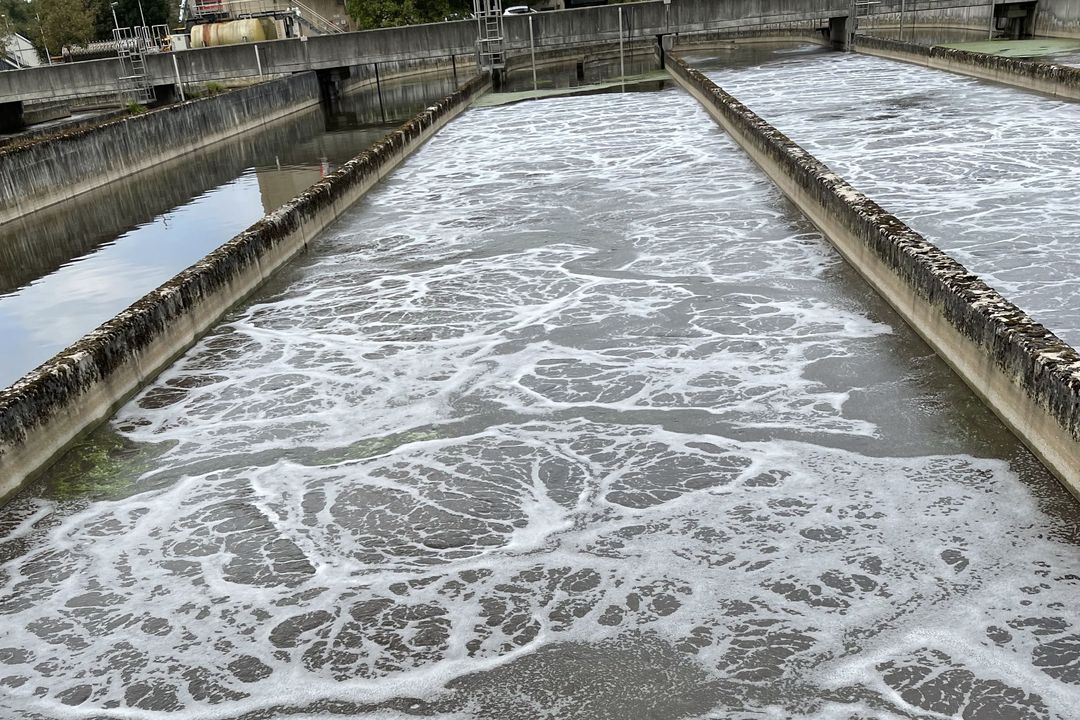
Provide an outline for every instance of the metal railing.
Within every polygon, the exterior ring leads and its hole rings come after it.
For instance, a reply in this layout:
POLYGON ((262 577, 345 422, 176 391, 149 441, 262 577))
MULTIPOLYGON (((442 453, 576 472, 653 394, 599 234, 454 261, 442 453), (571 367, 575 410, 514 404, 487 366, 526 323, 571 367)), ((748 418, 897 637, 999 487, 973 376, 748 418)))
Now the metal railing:
POLYGON ((344 33, 346 30, 318 13, 313 9, 295 0, 291 1, 298 11, 298 17, 312 23, 317 28, 328 34, 344 33))
POLYGON ((481 67, 488 70, 501 69, 505 67, 503 24, 503 13, 501 0, 473 0, 478 30, 477 49, 481 67))
POLYGON ((309 6, 295 0, 284 2, 277 0, 188 0, 181 8, 181 20, 217 19, 221 18, 240 19, 259 16, 289 14, 293 15, 318 32, 325 34, 335 34, 348 31, 341 24, 324 16, 309 6))
POLYGON ((153 98, 153 90, 146 71, 146 55, 148 51, 158 49, 154 43, 151 29, 145 26, 129 28, 114 28, 113 35, 119 62, 118 87, 121 97, 130 102, 146 103, 153 98))

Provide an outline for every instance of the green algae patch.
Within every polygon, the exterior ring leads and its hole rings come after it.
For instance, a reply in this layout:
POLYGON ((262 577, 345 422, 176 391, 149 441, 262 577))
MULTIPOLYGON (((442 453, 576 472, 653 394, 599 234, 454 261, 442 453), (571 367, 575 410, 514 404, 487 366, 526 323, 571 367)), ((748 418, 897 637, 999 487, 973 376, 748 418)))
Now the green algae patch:
POLYGON ((1080 49, 1080 41, 1071 39, 1060 39, 1042 38, 1029 40, 1001 40, 942 44, 938 46, 948 48, 999 56, 1023 58, 1028 57, 1042 57, 1080 49))
POLYGON ((429 428, 414 430, 361 440, 344 448, 318 453, 314 459, 314 465, 329 465, 338 463, 365 459, 385 454, 399 447, 413 443, 430 441, 439 439, 444 436, 435 430, 429 428))
POLYGON ((72 446, 62 459, 46 473, 40 492, 43 497, 59 500, 115 500, 131 495, 141 490, 137 485, 139 478, 154 468, 153 461, 163 453, 171 443, 151 444, 135 443, 107 428, 102 428, 72 446))

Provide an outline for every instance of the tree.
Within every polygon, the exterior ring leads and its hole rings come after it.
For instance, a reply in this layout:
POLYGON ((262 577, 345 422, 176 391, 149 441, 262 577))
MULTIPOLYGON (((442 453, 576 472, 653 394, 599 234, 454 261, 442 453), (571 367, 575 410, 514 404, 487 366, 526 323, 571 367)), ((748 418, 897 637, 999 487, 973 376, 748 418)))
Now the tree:
POLYGON ((29 39, 33 40, 36 24, 31 23, 32 17, 29 6, 24 0, 0 0, 0 47, 8 48, 13 39, 14 34, 18 33, 29 39))
POLYGON ((442 21, 454 14, 464 15, 472 12, 472 0, 346 0, 347 11, 361 29, 370 29, 442 21))
MULTIPOLYGON (((45 45, 54 55, 58 55, 63 45, 84 45, 92 38, 94 27, 94 16, 82 0, 32 0, 31 9, 35 20, 40 22, 40 31, 38 35, 43 37, 45 45)), ((38 40, 33 38, 34 43, 38 40)))
MULTIPOLYGON (((142 0, 142 13, 148 26, 166 24, 172 26, 176 21, 179 6, 169 0, 142 0)), ((111 40, 114 23, 110 0, 90 0, 92 9, 95 15, 94 30, 94 38, 100 40, 111 40)), ((120 28, 141 26, 143 23, 139 8, 139 0, 117 0, 116 19, 120 28)))

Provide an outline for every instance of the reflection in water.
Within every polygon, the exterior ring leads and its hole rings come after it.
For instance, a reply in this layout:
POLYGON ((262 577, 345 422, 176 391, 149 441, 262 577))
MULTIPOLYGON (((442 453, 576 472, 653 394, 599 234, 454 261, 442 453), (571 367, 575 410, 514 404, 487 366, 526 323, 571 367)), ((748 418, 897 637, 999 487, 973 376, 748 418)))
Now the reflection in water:
POLYGON ((423 79, 383 86, 381 108, 374 88, 347 94, 335 108, 304 111, 267 127, 190 154, 154 170, 141 173, 0 227, 0 335, 6 352, 0 354, 0 387, 6 386, 201 257, 348 160, 426 104, 451 92, 454 80, 448 76, 428 76, 423 79))
POLYGON ((1080 151, 1075 130, 1080 124, 1080 105, 937 71, 867 56, 829 53, 798 56, 785 55, 755 68, 720 68, 724 63, 699 64, 719 84, 874 199, 930 239, 1067 342, 1080 346, 1080 258, 1080 205, 1074 200, 1080 193, 1080 151), (811 86, 814 92, 791 92, 811 86))
MULTIPOLYGON (((660 69, 659 61, 653 52, 642 55, 627 54, 621 64, 618 57, 589 58, 580 62, 576 61, 561 63, 543 64, 537 67, 536 89, 543 90, 584 86, 604 83, 617 80, 622 76, 622 71, 625 70, 625 77, 632 77, 646 74, 660 69)), ((531 65, 518 68, 509 73, 500 91, 512 93, 534 89, 531 65)), ((660 89, 657 87, 647 87, 643 90, 660 89)))
POLYGON ((566 98, 471 110, 445 128, 336 224, 275 288, 229 318, 40 483, 0 512, 0 713, 15 718, 111 717, 254 718, 376 714, 372 717, 565 718, 1068 718, 1080 702, 1075 601, 1080 579, 1074 506, 1064 491, 861 282, 688 96, 667 92, 566 98))

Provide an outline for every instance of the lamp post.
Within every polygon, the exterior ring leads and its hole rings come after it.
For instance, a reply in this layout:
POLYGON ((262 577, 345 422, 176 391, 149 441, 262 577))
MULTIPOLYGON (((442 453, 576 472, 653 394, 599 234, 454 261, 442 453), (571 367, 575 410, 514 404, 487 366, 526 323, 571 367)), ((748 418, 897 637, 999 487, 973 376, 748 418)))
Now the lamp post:
POLYGON ((147 27, 144 14, 142 5, 140 0, 138 0, 138 5, 140 13, 140 17, 143 28, 147 27))
POLYGON ((39 31, 42 35, 43 47, 45 51, 48 62, 51 66, 53 63, 51 54, 49 51, 46 38, 40 16, 41 13, 35 12, 35 16, 38 22, 39 26, 39 31))
POLYGON ((114 27, 116 31, 117 39, 119 42, 119 25, 117 17, 116 10, 118 3, 114 1, 110 3, 112 14, 114 21, 114 27))

